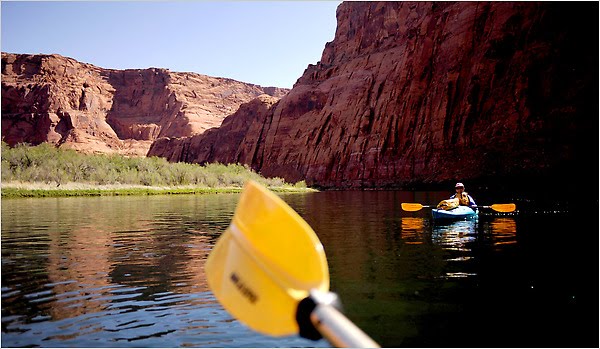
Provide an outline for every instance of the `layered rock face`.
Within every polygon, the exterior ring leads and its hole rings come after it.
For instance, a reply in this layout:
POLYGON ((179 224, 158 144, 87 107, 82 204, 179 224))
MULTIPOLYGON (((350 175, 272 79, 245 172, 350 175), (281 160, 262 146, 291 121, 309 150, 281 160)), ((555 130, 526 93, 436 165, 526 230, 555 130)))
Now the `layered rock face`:
POLYGON ((229 123, 240 123, 235 127, 221 127, 201 136, 158 141, 148 154, 164 156, 174 161, 208 162, 213 161, 246 163, 267 176, 281 176, 290 181, 305 179, 308 184, 330 187, 389 187, 415 184, 507 178, 557 178, 582 169, 588 152, 597 160, 598 122, 597 90, 598 82, 596 14, 597 4, 585 3, 479 2, 348 2, 340 5, 337 12, 338 24, 334 40, 326 45, 320 62, 309 66, 290 92, 265 113, 264 104, 242 107, 229 123))
POLYGON ((229 79, 212 77, 191 73, 175 73, 164 69, 114 70, 101 68, 58 55, 22 55, 2 53, 2 139, 11 145, 23 142, 34 144, 48 142, 86 152, 117 153, 144 156, 154 140, 160 137, 190 136, 200 134, 209 128, 219 126, 225 117, 235 112, 240 105, 266 93, 279 97, 287 93, 286 89, 266 88, 229 79))
POLYGON ((203 163, 219 162, 224 163, 237 163, 250 164, 254 162, 258 156, 257 151, 261 142, 247 137, 247 134, 260 135, 266 119, 269 115, 273 106, 278 102, 278 98, 264 94, 249 102, 241 105, 237 112, 225 118, 220 127, 207 130, 204 134, 191 137, 175 138, 161 137, 153 143, 149 151, 149 155, 159 154, 172 162, 196 162, 201 158, 203 163))

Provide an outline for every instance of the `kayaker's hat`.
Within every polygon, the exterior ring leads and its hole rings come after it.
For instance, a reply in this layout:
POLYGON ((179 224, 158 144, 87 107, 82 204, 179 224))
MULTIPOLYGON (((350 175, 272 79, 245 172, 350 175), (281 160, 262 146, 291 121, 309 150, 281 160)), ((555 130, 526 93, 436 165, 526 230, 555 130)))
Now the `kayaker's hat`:
POLYGON ((455 188, 464 188, 464 187, 463 183, 459 183, 461 182, 457 183, 456 182, 455 188))

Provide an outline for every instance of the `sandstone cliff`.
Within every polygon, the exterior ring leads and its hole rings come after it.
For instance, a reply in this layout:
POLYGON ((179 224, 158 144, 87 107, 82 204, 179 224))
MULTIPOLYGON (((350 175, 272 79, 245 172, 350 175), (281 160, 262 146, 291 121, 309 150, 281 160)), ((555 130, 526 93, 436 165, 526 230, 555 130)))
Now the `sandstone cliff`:
POLYGON ((212 77, 191 73, 178 73, 156 68, 128 70, 114 70, 101 68, 58 55, 23 55, 2 53, 2 139, 11 145, 22 142, 36 144, 47 142, 88 152, 114 152, 131 155, 146 155, 151 143, 159 137, 189 136, 200 134, 209 128, 219 126, 225 117, 235 112, 240 105, 266 93, 279 97, 287 93, 286 89, 266 88, 229 79, 212 77))
POLYGON ((155 141, 148 154, 154 155, 158 153, 172 162, 196 162, 201 158, 203 163, 219 162, 224 163, 239 163, 250 164, 254 162, 257 156, 256 152, 263 140, 260 136, 266 118, 269 114, 272 106, 280 99, 264 94, 247 103, 241 105, 237 112, 225 118, 220 127, 207 130, 204 134, 192 137, 174 138, 163 137, 155 141), (245 137, 249 134, 258 135, 258 139, 245 137))
POLYGON ((587 3, 517 2, 345 2, 337 10, 338 24, 334 40, 326 44, 321 61, 308 67, 290 92, 267 111, 264 102, 241 107, 228 124, 203 135, 177 139, 162 139, 154 144, 149 154, 164 156, 173 161, 207 162, 212 161, 247 163, 266 176, 281 176, 291 181, 306 179, 308 184, 330 187, 382 187, 461 180, 516 178, 535 180, 547 177, 558 178, 583 169, 589 152, 597 173, 598 112, 597 99, 598 74, 597 17, 598 4, 587 3))

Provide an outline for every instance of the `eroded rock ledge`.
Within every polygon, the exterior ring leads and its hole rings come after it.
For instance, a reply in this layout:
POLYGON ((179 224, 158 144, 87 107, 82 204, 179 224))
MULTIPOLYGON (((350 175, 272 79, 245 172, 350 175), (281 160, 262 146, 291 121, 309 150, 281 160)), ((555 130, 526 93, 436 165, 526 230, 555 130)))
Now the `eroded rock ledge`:
POLYGON ((160 137, 181 137, 199 134, 210 128, 218 126, 226 116, 234 113, 242 103, 248 102, 262 94, 269 94, 278 98, 286 94, 288 90, 274 87, 263 87, 230 79, 213 77, 192 73, 180 73, 158 68, 123 70, 104 69, 58 55, 33 55, 2 53, 2 139, 11 145, 22 142, 34 144, 48 142, 86 152, 100 152, 144 156, 153 141, 160 137))

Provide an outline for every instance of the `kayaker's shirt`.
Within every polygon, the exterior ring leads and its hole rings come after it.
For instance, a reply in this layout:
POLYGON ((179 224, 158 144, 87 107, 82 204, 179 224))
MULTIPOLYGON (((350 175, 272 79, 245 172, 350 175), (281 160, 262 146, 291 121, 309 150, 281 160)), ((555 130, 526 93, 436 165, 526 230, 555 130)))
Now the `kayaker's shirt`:
POLYGON ((468 206, 475 206, 476 204, 472 197, 466 192, 463 192, 462 195, 457 196, 457 194, 456 193, 451 196, 450 199, 453 199, 458 197, 460 206, 461 205, 468 206))

